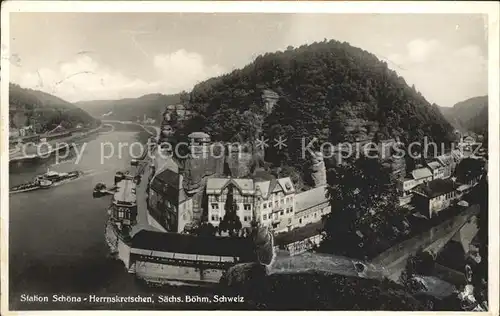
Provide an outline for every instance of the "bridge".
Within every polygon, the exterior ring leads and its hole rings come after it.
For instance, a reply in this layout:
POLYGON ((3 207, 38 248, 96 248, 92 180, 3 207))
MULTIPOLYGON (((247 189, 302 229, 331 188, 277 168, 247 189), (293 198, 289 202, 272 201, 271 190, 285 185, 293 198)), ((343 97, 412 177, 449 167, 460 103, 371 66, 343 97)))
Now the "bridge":
POLYGON ((385 267, 388 277, 393 280, 397 280, 404 267, 409 256, 416 253, 420 249, 435 254, 439 253, 449 241, 454 240, 460 242, 465 251, 467 251, 471 242, 478 230, 476 219, 479 209, 479 205, 473 205, 465 210, 460 214, 453 217, 419 235, 404 241, 390 248, 372 260, 373 264, 385 267))

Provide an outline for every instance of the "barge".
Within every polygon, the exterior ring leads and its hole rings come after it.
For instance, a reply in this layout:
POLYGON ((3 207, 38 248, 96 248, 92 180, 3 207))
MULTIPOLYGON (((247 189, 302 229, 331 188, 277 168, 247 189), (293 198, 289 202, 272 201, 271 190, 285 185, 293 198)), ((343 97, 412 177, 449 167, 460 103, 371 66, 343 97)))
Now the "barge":
POLYGON ((57 184, 61 184, 71 180, 77 179, 84 174, 80 171, 72 171, 67 173, 63 172, 59 172, 51 171, 47 170, 47 172, 43 174, 36 176, 33 181, 14 186, 10 188, 9 193, 18 193, 36 190, 41 189, 47 189, 57 184))

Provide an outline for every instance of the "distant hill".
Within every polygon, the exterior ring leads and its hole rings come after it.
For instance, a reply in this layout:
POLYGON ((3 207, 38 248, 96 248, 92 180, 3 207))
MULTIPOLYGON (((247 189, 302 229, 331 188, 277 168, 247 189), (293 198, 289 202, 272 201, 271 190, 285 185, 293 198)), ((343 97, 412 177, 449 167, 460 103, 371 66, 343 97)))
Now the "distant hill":
POLYGON ((181 102, 181 94, 167 95, 157 93, 145 95, 138 98, 131 98, 116 100, 106 100, 84 101, 78 102, 75 104, 85 110, 95 117, 105 119, 128 121, 135 121, 138 119, 142 119, 145 115, 148 117, 159 121, 161 116, 167 105, 178 104, 181 102))
POLYGON ((487 134, 488 130, 488 96, 481 96, 475 97, 460 102, 449 108, 443 107, 439 108, 447 120, 456 128, 463 131, 471 131, 478 134, 487 134))
POLYGON ((85 127, 95 126, 99 123, 93 117, 83 110, 73 104, 68 102, 53 95, 37 90, 23 88, 16 84, 9 84, 9 120, 11 128, 20 128, 24 126, 31 125, 36 126, 38 130, 42 132, 50 130, 60 125, 65 128, 73 128, 80 124, 85 127))

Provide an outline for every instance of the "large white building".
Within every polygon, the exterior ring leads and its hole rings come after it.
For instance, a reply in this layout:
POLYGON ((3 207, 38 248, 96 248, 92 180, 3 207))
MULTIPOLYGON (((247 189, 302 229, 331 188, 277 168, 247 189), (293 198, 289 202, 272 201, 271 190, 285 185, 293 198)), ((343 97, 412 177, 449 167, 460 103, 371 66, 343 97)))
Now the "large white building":
POLYGON ((237 214, 241 222, 243 227, 249 227, 254 219, 262 224, 276 228, 282 229, 292 225, 294 213, 294 200, 295 190, 292 182, 289 177, 264 181, 260 181, 252 179, 238 178, 211 178, 207 180, 206 191, 208 202, 208 221, 215 226, 219 226, 220 222, 226 213, 225 206, 229 192, 232 190, 233 198, 237 206, 237 214))

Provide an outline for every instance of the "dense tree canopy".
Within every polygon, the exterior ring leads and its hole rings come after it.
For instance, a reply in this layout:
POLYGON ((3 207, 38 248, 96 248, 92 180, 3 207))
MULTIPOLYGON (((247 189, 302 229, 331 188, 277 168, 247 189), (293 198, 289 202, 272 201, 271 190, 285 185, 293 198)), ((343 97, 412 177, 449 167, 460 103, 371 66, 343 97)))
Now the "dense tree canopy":
POLYGON ((388 239, 392 238, 395 234, 391 231, 393 221, 401 216, 401 211, 398 207, 398 201, 395 181, 390 171, 376 159, 361 157, 351 164, 343 164, 330 169, 328 173, 329 192, 332 211, 326 218, 325 227, 325 238, 321 250, 354 257, 369 256, 373 250, 376 254, 378 250, 376 246, 380 246, 388 239))
POLYGON ((488 135, 488 96, 478 96, 459 102, 452 107, 441 107, 440 109, 447 120, 456 128, 463 131, 471 131, 478 134, 484 135, 488 135))
POLYGON ((210 134, 216 140, 232 140, 253 137, 255 131, 247 130, 249 111, 263 118, 262 135, 271 140, 266 159, 276 165, 290 165, 303 172, 308 167, 301 153, 301 141, 315 138, 335 143, 347 140, 352 141, 361 138, 373 138, 376 132, 380 139, 399 136, 408 141, 421 141, 424 135, 439 143, 449 141, 452 127, 443 117, 437 106, 429 104, 421 94, 407 85, 405 81, 374 55, 351 45, 332 40, 259 56, 255 61, 243 68, 222 76, 210 79, 195 86, 190 95, 190 105, 195 113, 195 124, 185 124, 189 132, 201 129, 210 134), (263 90, 273 90, 279 97, 270 114, 266 110, 263 90), (281 153, 274 149, 272 140, 282 135, 287 139, 287 150, 281 153))
POLYGON ((60 124, 66 128, 73 128, 80 124, 87 126, 97 125, 97 121, 86 112, 70 103, 54 96, 37 90, 25 89, 15 84, 9 84, 9 112, 10 126, 18 128, 28 125, 34 125, 36 124, 40 126, 41 131, 48 131, 54 128, 60 124))
POLYGON ((455 176, 459 182, 467 183, 471 180, 476 179, 481 175, 485 174, 485 161, 477 159, 469 158, 464 158, 457 166, 455 172, 455 176))

